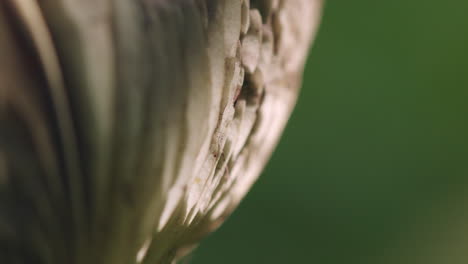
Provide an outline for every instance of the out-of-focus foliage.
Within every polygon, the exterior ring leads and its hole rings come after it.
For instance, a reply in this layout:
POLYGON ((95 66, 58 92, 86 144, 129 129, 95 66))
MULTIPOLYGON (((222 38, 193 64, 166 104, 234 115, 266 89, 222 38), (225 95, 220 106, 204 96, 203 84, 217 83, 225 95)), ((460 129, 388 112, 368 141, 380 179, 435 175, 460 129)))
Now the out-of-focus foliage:
POLYGON ((229 221, 216 233, 210 237, 194 255, 192 263, 199 264, 221 263, 226 264, 264 264, 314 263, 325 264, 401 263, 458 264, 467 263, 468 207, 468 21, 466 17, 468 2, 455 0, 401 0, 385 1, 363 0, 333 0, 327 2, 322 25, 306 69, 305 80, 299 103, 276 153, 254 189, 229 221))

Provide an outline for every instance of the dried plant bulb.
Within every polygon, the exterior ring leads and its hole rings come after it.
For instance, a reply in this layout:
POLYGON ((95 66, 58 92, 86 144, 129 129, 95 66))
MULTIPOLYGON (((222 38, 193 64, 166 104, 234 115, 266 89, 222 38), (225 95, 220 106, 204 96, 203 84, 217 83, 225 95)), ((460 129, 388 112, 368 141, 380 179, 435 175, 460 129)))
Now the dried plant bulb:
POLYGON ((219 226, 238 204, 260 173, 275 146, 296 101, 306 54, 318 23, 321 0, 5 0, 0 2, 0 257, 2 263, 75 264, 121 264, 135 263, 154 264, 171 263, 198 243, 201 238, 219 226))

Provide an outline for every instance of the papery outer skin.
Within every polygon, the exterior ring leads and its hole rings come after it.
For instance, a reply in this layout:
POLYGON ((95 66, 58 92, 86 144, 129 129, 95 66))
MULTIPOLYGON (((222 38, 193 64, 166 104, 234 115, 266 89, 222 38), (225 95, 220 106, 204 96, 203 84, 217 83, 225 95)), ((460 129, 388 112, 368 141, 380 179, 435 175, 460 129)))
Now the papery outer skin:
POLYGON ((0 229, 0 238, 13 241, 13 249, 2 258, 32 258, 37 263, 168 263, 189 250, 205 235, 217 228, 239 203, 261 172, 273 150, 294 106, 299 90, 304 63, 319 20, 322 2, 318 0, 140 0, 136 1, 120 0, 8 0, 0 3, 0 49, 0 126, 0 191, 2 203, 1 219, 15 232, 8 234, 0 229), (14 222, 25 215, 39 223, 33 224, 26 220, 14 222), (29 158, 19 161, 19 153, 27 153, 29 158), (22 162, 33 169, 21 169, 22 162), (17 209, 20 199, 24 210, 17 209), (14 196, 11 190, 23 190, 14 196))

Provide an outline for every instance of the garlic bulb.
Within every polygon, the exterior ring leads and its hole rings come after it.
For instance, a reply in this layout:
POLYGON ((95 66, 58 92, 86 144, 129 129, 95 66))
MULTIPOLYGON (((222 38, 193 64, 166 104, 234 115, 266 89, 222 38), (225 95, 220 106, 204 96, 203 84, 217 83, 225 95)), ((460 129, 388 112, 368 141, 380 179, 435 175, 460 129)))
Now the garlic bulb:
POLYGON ((6 0, 0 3, 0 258, 8 263, 76 264, 101 263, 142 263, 149 264, 170 263, 195 246, 202 237, 219 226, 238 204, 260 173, 278 140, 296 100, 306 54, 318 23, 321 1, 314 0, 6 0))

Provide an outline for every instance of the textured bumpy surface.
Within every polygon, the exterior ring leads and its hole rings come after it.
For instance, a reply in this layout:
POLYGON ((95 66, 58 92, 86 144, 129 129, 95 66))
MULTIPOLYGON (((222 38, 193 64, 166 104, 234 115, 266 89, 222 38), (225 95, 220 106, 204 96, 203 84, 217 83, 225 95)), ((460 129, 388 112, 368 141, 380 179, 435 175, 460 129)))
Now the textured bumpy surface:
POLYGON ((0 259, 6 263, 71 264, 169 263, 189 250, 205 235, 215 229, 233 210, 257 178, 275 146, 296 100, 306 54, 318 22, 321 0, 68 0, 5 0, 0 2, 0 259))

